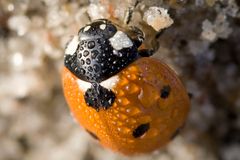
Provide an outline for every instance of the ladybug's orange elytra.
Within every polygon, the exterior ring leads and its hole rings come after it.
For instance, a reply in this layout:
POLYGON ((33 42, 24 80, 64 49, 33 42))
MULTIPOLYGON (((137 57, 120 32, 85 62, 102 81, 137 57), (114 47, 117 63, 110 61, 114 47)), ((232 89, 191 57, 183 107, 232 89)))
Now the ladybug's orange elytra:
POLYGON ((116 74, 117 80, 111 89, 115 95, 115 99, 111 106, 107 109, 101 108, 98 111, 92 107, 87 105, 84 98, 84 88, 78 81, 79 78, 74 75, 68 68, 64 67, 62 74, 62 78, 64 94, 72 113, 79 123, 89 132, 97 138, 102 145, 115 151, 128 155, 132 155, 140 153, 147 153, 155 150, 169 142, 179 129, 183 126, 189 111, 190 104, 188 95, 183 85, 175 73, 166 65, 160 61, 149 57, 138 59, 116 74))

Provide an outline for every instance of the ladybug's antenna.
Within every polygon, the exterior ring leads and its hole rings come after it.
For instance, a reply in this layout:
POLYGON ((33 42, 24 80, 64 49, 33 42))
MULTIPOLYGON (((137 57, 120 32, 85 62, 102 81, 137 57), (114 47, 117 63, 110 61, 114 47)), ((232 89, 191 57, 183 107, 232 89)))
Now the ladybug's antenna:
POLYGON ((131 21, 132 20, 132 16, 135 8, 137 7, 140 2, 140 0, 136 0, 134 5, 128 8, 128 9, 124 18, 124 23, 128 25, 131 21))

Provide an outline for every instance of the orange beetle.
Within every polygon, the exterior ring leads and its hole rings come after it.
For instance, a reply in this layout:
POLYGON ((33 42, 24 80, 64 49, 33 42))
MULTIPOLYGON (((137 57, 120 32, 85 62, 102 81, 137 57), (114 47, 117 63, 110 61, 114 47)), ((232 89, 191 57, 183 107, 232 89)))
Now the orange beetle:
POLYGON ((131 37, 108 20, 101 19, 85 26, 79 31, 78 36, 74 36, 67 46, 65 52, 65 65, 62 76, 64 94, 72 113, 79 123, 94 137, 104 146, 118 152, 128 155, 151 152, 163 146, 172 139, 183 125, 186 119, 190 106, 188 94, 176 74, 166 65, 158 60, 148 57, 153 53, 148 50, 137 50, 144 39, 143 33, 138 29, 134 27, 134 32, 136 36, 131 37))

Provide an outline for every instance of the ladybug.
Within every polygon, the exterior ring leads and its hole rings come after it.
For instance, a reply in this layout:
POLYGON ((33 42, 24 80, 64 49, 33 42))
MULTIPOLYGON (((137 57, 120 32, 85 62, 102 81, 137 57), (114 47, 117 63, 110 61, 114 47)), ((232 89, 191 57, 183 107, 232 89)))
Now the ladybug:
POLYGON ((153 50, 139 49, 144 39, 144 35, 142 31, 136 27, 132 27, 128 30, 122 28, 108 20, 104 19, 100 19, 88 24, 79 30, 78 35, 74 36, 66 46, 64 60, 64 66, 62 76, 64 95, 73 115, 80 124, 96 139, 104 146, 118 152, 128 155, 132 155, 151 152, 167 144, 179 131, 182 128, 188 114, 190 104, 188 95, 183 85, 173 70, 159 60, 149 57, 153 54, 153 50))

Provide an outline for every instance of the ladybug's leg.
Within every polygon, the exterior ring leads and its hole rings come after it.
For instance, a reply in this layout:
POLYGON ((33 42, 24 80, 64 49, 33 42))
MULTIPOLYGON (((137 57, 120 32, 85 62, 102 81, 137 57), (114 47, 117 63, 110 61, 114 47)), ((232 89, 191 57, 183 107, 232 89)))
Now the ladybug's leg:
POLYGON ((142 57, 149 57, 153 55, 154 54, 154 50, 152 49, 142 49, 138 51, 139 56, 142 57))
POLYGON ((157 39, 163 35, 166 30, 166 28, 163 29, 158 32, 157 33, 155 36, 156 40, 157 39))
POLYGON ((136 0, 134 5, 129 7, 126 14, 124 18, 124 22, 125 24, 129 24, 131 22, 132 18, 132 17, 134 10, 140 2, 140 0, 136 0))
POLYGON ((137 46, 137 48, 141 45, 145 38, 145 36, 143 32, 137 27, 133 26, 130 27, 131 33, 130 32, 133 43, 137 46))
MULTIPOLYGON (((142 57, 147 57, 151 56, 158 50, 159 46, 158 42, 157 44, 154 45, 154 43, 152 47, 154 48, 151 49, 140 49, 138 52, 139 56, 142 57)), ((162 30, 156 34, 156 35, 154 39, 154 41, 158 41, 156 40, 165 32, 165 28, 164 30, 162 30)))

